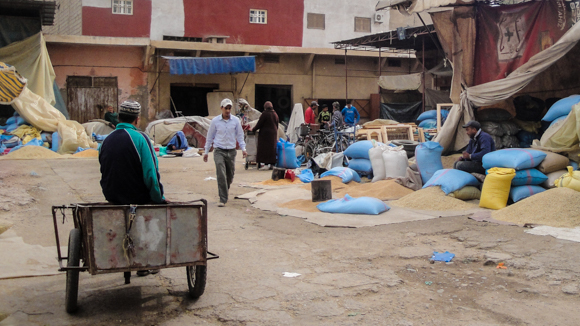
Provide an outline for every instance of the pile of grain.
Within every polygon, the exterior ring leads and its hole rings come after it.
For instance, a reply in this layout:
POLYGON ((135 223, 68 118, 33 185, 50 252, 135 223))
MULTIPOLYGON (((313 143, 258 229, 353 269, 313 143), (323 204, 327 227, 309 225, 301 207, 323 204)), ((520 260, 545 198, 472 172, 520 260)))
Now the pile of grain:
POLYGON ((269 179, 255 184, 258 184, 256 185, 273 186, 282 186, 296 184, 302 184, 302 182, 297 178, 296 177, 293 183, 290 179, 283 179, 276 181, 269 179))
POLYGON ((6 155, 1 157, 1 159, 47 159, 62 158, 62 156, 46 148, 39 146, 29 145, 31 146, 25 146, 14 151, 6 155))
POLYGON ((277 205, 280 207, 300 210, 308 212, 320 212, 316 206, 321 202, 312 202, 312 200, 304 199, 296 199, 298 200, 293 200, 285 203, 279 204, 277 205))
POLYGON ((452 169, 454 164, 457 160, 458 158, 462 156, 462 154, 455 154, 447 156, 442 156, 441 158, 444 170, 445 169, 452 169))
POLYGON ((574 190, 569 188, 554 188, 527 198, 500 210, 492 212, 492 218, 499 220, 521 224, 529 223, 534 224, 540 224, 555 227, 564 227, 571 228, 580 226, 580 192, 574 190))
MULTIPOLYGON (((373 197, 382 200, 393 200, 401 198, 413 192, 413 190, 407 188, 397 183, 393 180, 383 180, 373 183, 368 182, 366 183, 359 183, 352 181, 347 184, 342 183, 342 181, 339 177, 331 176, 330 176, 319 179, 322 180, 330 180, 333 193, 334 193, 340 198, 347 194, 353 197, 373 197)), ((311 185, 307 184, 303 188, 311 192, 311 185)))
POLYGON ((98 150, 94 149, 89 149, 73 154, 72 157, 79 158, 94 158, 98 157, 98 150))
POLYGON ((396 206, 422 210, 443 211, 456 211, 474 209, 479 207, 477 205, 465 202, 461 200, 446 196, 440 187, 429 187, 417 191, 389 204, 396 206))

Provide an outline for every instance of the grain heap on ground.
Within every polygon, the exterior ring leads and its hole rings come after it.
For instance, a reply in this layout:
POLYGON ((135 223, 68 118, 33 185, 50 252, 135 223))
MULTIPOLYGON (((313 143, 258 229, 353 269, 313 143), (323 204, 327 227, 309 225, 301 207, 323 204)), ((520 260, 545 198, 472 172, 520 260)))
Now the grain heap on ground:
POLYGON ((94 149, 89 149, 73 154, 72 157, 79 158, 97 158, 98 156, 98 150, 94 149))
POLYGON ((479 208, 474 204, 465 202, 461 200, 446 196, 439 186, 435 187, 430 187, 419 190, 400 199, 389 203, 395 206, 423 210, 440 211, 459 211, 479 208))
POLYGON ((256 182, 257 185, 272 186, 282 186, 296 184, 302 184, 302 182, 297 178, 296 177, 293 183, 290 179, 281 179, 277 181, 270 179, 257 183, 256 182))
POLYGON ((564 188, 554 188, 532 196, 492 213, 492 218, 503 221, 511 222, 519 224, 540 224, 555 227, 562 227, 571 228, 580 226, 580 192, 576 191, 572 189, 563 187, 564 188))
POLYGON ((441 157, 443 168, 446 169, 452 169, 454 165, 458 158, 462 156, 462 154, 454 154, 452 155, 447 156, 443 156, 441 157))
POLYGON ((300 210, 308 212, 320 212, 316 206, 322 202, 312 202, 312 200, 306 199, 298 199, 279 204, 277 205, 280 207, 300 210))
POLYGON ((31 146, 25 146, 14 151, 8 154, 1 157, 0 158, 1 159, 47 159, 62 158, 62 156, 46 148, 39 146, 29 145, 31 146))
MULTIPOLYGON (((342 183, 342 181, 339 177, 331 176, 327 176, 319 180, 330 180, 331 182, 332 192, 336 194, 336 197, 341 198, 347 194, 353 197, 371 197, 383 200, 393 200, 401 198, 413 192, 414 191, 395 182, 395 180, 383 180, 373 183, 359 183, 352 181, 347 184, 342 183)), ((303 188, 311 192, 311 185, 307 184, 303 188)))

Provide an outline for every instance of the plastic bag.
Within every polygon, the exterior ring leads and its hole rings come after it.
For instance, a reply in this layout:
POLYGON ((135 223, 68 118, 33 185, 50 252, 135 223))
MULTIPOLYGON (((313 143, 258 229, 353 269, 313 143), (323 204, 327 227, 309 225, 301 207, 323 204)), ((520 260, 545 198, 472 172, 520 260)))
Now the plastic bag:
POLYGON ((572 95, 562 99, 553 104, 545 115, 541 120, 544 121, 549 121, 549 122, 553 121, 559 117, 563 116, 567 116, 570 112, 572 108, 572 106, 580 102, 580 95, 572 95))
POLYGON ((373 173, 373 177, 372 182, 380 181, 386 178, 385 170, 385 166, 383 158, 383 152, 388 148, 385 146, 375 146, 369 150, 369 158, 371 162, 373 173))
POLYGON ((549 178, 545 174, 541 172, 536 169, 526 169, 522 170, 516 171, 515 177, 512 180, 511 185, 514 186, 533 185, 537 185, 541 184, 549 178))
POLYGON ((447 195, 466 186, 479 186, 480 182, 472 175, 464 171, 453 169, 443 169, 436 172, 433 176, 423 187, 424 188, 435 186, 441 186, 442 191, 447 195))
POLYGON ((295 144, 285 141, 281 137, 277 144, 277 166, 289 169, 294 169, 299 168, 300 164, 296 157, 295 144))
POLYGON ((515 176, 515 170, 512 168, 492 168, 487 171, 488 173, 483 184, 481 197, 479 206, 484 208, 499 209, 506 207, 508 199, 512 180, 515 176))
POLYGON ((361 181, 360 176, 353 170, 347 167, 336 167, 321 174, 320 176, 321 178, 327 176, 336 176, 341 178, 343 183, 347 183, 354 180, 356 182, 360 183, 361 181))
POLYGON ((526 185, 522 186, 518 186, 514 187, 510 190, 510 198, 512 199, 514 203, 531 196, 542 192, 546 190, 542 187, 533 185, 526 185))
POLYGON ((504 129, 502 127, 500 122, 490 121, 484 121, 482 122, 481 123, 481 129, 485 132, 491 135, 494 135, 500 137, 504 135, 505 133, 504 129))
POLYGON ((580 191, 580 171, 574 171, 572 166, 568 166, 567 169, 568 172, 563 175, 555 181, 555 186, 558 187, 565 187, 573 189, 577 191, 580 191))
POLYGON ((502 138, 502 148, 519 148, 519 141, 517 137, 515 136, 508 135, 504 135, 502 138))
POLYGON ((383 152, 382 156, 383 156, 385 174, 385 178, 392 178, 405 177, 407 171, 408 165, 407 152, 401 147, 394 147, 396 148, 391 148, 383 152))
POLYGON ((303 183, 309 183, 313 181, 314 180, 314 176, 312 172, 312 170, 308 169, 304 169, 306 170, 302 170, 298 177, 303 183))
MULTIPOLYGON (((434 119, 436 122, 437 116, 437 110, 429 110, 420 114, 418 118, 416 120, 421 122, 425 120, 432 119, 434 119)), ((443 110, 442 108, 441 112, 441 116, 442 120, 446 119, 449 114, 449 111, 447 110, 443 110)))
POLYGON ((422 178, 423 184, 430 180, 434 173, 439 170, 443 169, 441 158, 441 154, 444 148, 437 142, 428 141, 428 142, 421 143, 416 147, 415 151, 415 155, 418 168, 422 178))
POLYGON ((368 159, 353 159, 349 161, 348 167, 360 173, 364 173, 369 174, 373 172, 371 161, 368 159))
POLYGON ((384 202, 376 198, 368 197, 353 198, 347 194, 343 198, 330 200, 326 202, 318 204, 317 207, 321 212, 350 214, 358 214, 377 215, 390 209, 384 202))
POLYGON ((449 194, 448 196, 451 197, 462 200, 467 201, 467 200, 480 199, 481 195, 481 191, 476 187, 472 186, 466 186, 449 194))
POLYGON ((514 136, 520 131, 520 127, 515 123, 512 121, 502 121, 501 123, 500 121, 501 127, 505 135, 509 135, 514 136))
POLYGON ((379 146, 384 145, 383 143, 366 140, 361 140, 363 141, 358 141, 349 146, 344 152, 344 155, 350 158, 357 159, 365 159, 369 160, 369 150, 374 147, 374 143, 379 146))
POLYGON ((437 120, 433 119, 427 119, 422 121, 421 121, 418 126, 419 128, 430 129, 436 129, 437 127, 437 120))
POLYGON ((489 169, 495 167, 511 168, 516 170, 520 170, 537 167, 546 156, 546 153, 538 150, 526 149, 518 149, 514 148, 512 149, 505 149, 494 151, 483 156, 482 162, 485 169, 489 169))

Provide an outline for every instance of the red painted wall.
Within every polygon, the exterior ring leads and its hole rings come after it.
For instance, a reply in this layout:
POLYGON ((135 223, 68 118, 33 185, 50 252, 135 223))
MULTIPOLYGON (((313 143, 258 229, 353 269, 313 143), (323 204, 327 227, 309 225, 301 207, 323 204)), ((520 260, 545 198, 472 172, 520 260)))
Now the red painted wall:
POLYGON ((288 0, 284 1, 262 0, 239 0, 235 1, 217 0, 184 0, 185 18, 185 37, 205 37, 211 35, 230 36, 226 43, 235 43, 261 45, 302 46, 303 15, 304 9, 303 0, 288 0), (267 10, 267 24, 249 24, 249 9, 267 10))
POLYGON ((152 6, 150 0, 134 0, 134 10, 133 15, 127 15, 113 14, 111 8, 100 8, 83 6, 82 13, 82 35, 95 36, 124 37, 149 37, 150 33, 152 6))

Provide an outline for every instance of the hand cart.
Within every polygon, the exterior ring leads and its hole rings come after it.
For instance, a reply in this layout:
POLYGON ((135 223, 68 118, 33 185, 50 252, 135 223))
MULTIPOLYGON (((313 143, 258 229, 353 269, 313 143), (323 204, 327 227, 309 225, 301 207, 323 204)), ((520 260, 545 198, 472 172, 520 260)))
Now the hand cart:
POLYGON ((109 203, 94 203, 74 204, 67 206, 53 206, 52 211, 59 264, 59 271, 66 271, 66 289, 65 304, 67 312, 72 313, 77 309, 79 278, 79 272, 86 271, 93 275, 117 272, 124 272, 125 284, 130 284, 131 271, 148 270, 177 267, 186 267, 189 293, 192 298, 197 298, 203 294, 206 282, 207 260, 220 257, 207 251, 207 202, 203 199, 185 203, 171 203, 156 205, 113 205, 109 203), (70 231, 68 243, 68 255, 63 257, 60 250, 60 243, 57 222, 57 212, 61 213, 64 224, 67 210, 71 210, 75 228, 70 231), (68 262, 63 267, 63 260, 68 262))
POLYGON ((249 165, 257 164, 256 160, 257 158, 258 132, 253 132, 249 130, 245 132, 245 139, 247 155, 246 160, 245 167, 246 171, 249 167, 249 165))

